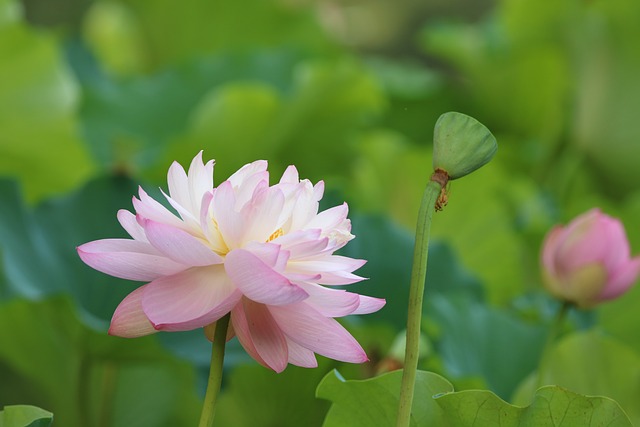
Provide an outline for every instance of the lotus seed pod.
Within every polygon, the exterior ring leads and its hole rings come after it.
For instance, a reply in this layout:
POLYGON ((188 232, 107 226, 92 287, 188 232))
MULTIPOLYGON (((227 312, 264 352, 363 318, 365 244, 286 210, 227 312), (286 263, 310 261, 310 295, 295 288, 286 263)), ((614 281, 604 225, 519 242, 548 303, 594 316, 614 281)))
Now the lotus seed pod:
POLYGON ((446 171, 450 179, 457 179, 474 171, 490 161, 497 150, 497 143, 495 138, 487 128, 475 119, 467 115, 455 112, 448 112, 441 115, 436 123, 434 133, 433 166, 435 170, 440 169, 446 171))

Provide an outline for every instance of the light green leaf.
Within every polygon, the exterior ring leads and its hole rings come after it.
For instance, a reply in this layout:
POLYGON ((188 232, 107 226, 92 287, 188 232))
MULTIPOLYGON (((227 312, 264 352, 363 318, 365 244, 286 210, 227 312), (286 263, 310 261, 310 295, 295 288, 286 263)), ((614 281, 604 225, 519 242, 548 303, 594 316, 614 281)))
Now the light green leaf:
POLYGON ((53 420, 53 414, 38 407, 27 405, 11 405, 5 407, 0 413, 0 427, 46 427, 50 426, 53 420))
POLYGON ((238 82, 223 85, 210 91, 193 111, 191 123, 187 135, 173 142, 165 156, 166 160, 173 159, 187 165, 193 156, 202 149, 206 150, 205 154, 207 158, 214 157, 216 161, 216 174, 219 182, 226 178, 246 163, 259 159, 273 159, 273 153, 277 147, 273 144, 268 144, 265 138, 269 133, 274 122, 279 118, 282 102, 279 94, 271 85, 255 82, 238 82))
POLYGON ((226 82, 210 90, 197 106, 186 132, 172 140, 164 163, 177 159, 184 163, 188 161, 201 149, 217 160, 216 171, 217 181, 224 180, 240 166, 260 158, 271 160, 270 170, 276 177, 290 164, 297 165, 302 177, 313 180, 326 179, 328 175, 343 176, 352 159, 353 147, 349 144, 351 134, 364 127, 367 120, 379 115, 384 105, 384 99, 376 80, 363 66, 350 59, 301 62, 290 71, 293 75, 291 87, 282 88, 265 78, 256 75, 245 78, 238 77, 236 82, 226 82))
POLYGON ((292 44, 308 49, 324 51, 338 50, 333 42, 327 37, 315 18, 312 8, 307 8, 285 2, 267 2, 259 0, 250 0, 240 3, 233 0, 225 0, 214 2, 201 2, 197 0, 185 0, 178 9, 170 0, 149 1, 145 0, 124 0, 123 3, 130 8, 138 24, 137 30, 144 35, 144 39, 147 43, 147 51, 153 53, 151 58, 153 66, 159 68, 168 64, 183 61, 193 56, 215 52, 250 49, 254 47, 271 47, 292 44), (181 28, 180 37, 166 28, 181 28))
MULTIPOLYGON (((531 404, 525 407, 514 406, 502 400, 490 391, 476 390, 453 392, 453 388, 447 380, 430 372, 418 371, 411 423, 411 427, 534 427, 594 427, 599 426, 632 427, 624 412, 616 402, 608 398, 583 396, 556 386, 544 387, 537 392, 531 404)), ((360 381, 344 380, 336 370, 326 375, 318 387, 316 396, 333 401, 323 427, 387 427, 395 424, 402 371, 396 371, 374 378, 360 381)))
POLYGON ((624 412, 616 402, 606 397, 592 397, 580 395, 556 386, 547 386, 537 391, 531 404, 525 407, 519 407, 508 404, 489 391, 472 390, 446 394, 434 398, 444 413, 449 426, 462 427, 523 427, 527 426, 544 427, 596 427, 600 426, 617 427, 631 427, 632 425, 624 412))
MULTIPOLYGON (((395 425, 402 371, 396 371, 385 374, 378 377, 365 380, 346 380, 335 370, 326 375, 318 387, 316 393, 317 397, 331 401, 332 405, 322 427, 386 427, 395 425)), ((419 403, 414 404, 411 422, 411 427, 428 426, 443 426, 444 420, 436 402, 432 399, 432 395, 454 391, 453 387, 447 380, 433 373, 418 370, 417 374, 414 401, 419 403)))
POLYGON ((75 114, 78 98, 78 88, 74 79, 64 62, 60 51, 53 36, 33 30, 16 18, 17 2, 3 0, 1 7, 6 17, 0 20, 0 106, 0 175, 12 174, 19 177, 30 200, 38 199, 46 195, 70 189, 88 177, 93 169, 92 162, 80 140, 75 114))
MULTIPOLYGON (((549 354, 547 366, 542 367, 542 384, 555 384, 581 394, 607 396, 616 400, 635 424, 640 424, 640 408, 637 404, 640 400, 640 355, 625 345, 596 331, 591 331, 572 334, 559 341, 549 354)), ((514 395, 513 401, 517 404, 525 404, 529 402, 539 380, 535 372, 524 381, 514 395)))

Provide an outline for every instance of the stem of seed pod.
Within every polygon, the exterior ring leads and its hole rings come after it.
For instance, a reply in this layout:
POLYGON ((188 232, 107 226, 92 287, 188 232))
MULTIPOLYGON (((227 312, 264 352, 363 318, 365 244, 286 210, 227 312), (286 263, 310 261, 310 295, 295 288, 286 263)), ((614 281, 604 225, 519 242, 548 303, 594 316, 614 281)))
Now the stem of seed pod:
POLYGON ((214 419, 216 404, 222 381, 224 355, 228 325, 230 318, 230 314, 227 314, 216 322, 215 327, 214 339, 212 345, 212 349, 209 378, 199 425, 199 427, 212 427, 214 419))
POLYGON ((416 230, 413 263, 410 286, 404 367, 402 379, 398 412, 396 427, 406 427, 410 426, 411 413, 419 354, 419 346, 421 327, 423 297, 426 277, 430 230, 433 213, 435 211, 436 203, 448 181, 448 173, 438 168, 432 176, 424 192, 419 212, 416 230))

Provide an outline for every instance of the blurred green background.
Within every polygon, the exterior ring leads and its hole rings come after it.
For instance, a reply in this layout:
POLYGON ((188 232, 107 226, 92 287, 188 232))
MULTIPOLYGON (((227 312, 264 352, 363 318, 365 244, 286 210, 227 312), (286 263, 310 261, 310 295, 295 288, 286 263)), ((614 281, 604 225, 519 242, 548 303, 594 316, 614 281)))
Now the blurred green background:
MULTIPOLYGON (((424 323, 426 348, 421 367, 446 375, 459 388, 489 388, 505 399, 526 399, 526 378, 535 370, 556 304, 541 289, 538 256, 542 239, 549 228, 595 206, 624 221, 634 254, 640 252, 640 2, 633 0, 494 1, 432 0, 154 0, 0 0, 0 406, 20 403, 37 405, 55 413, 57 426, 179 426, 196 424, 208 367, 209 347, 201 331, 158 335, 132 341, 106 336, 109 319, 119 301, 138 284, 107 277, 81 264, 74 247, 93 239, 125 236, 114 216, 119 208, 129 209, 138 184, 150 191, 166 185, 166 172, 173 159, 186 165, 200 149, 216 161, 216 183, 253 159, 268 159, 274 178, 293 163, 303 177, 326 182, 325 207, 348 201, 356 239, 345 248, 346 255, 370 260, 360 273, 371 279, 353 287, 359 292, 388 299, 382 312, 344 321, 365 346, 372 362, 356 367, 322 359, 317 370, 291 368, 278 376, 252 363, 235 342, 230 345, 219 415, 221 426, 320 426, 329 403, 314 398, 315 386, 335 366, 348 378, 366 378, 399 363, 397 338, 404 328, 414 227, 422 191, 431 171, 430 155, 433 126, 441 113, 453 110, 472 115, 494 132, 500 148, 491 164, 452 185, 448 206, 434 218, 424 323)), ((586 354, 569 342, 564 348, 592 380, 556 379, 577 392, 615 397, 636 423, 640 423, 640 288, 592 312, 572 312, 567 332, 589 330, 605 341, 602 354, 586 354)))

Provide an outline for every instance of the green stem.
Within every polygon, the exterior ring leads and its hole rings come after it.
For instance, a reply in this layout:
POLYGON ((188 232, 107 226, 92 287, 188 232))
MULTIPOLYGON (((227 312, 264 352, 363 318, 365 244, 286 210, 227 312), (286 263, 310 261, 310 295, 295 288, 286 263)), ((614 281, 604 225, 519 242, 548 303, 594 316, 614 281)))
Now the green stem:
POLYGON ((217 397, 219 393, 221 385, 223 369, 223 364, 228 324, 229 324, 230 314, 228 314, 216 322, 212 351, 209 377, 202 411, 200 420, 199 427, 212 427, 214 419, 217 397))
POLYGON ((431 222, 436 202, 443 187, 442 183, 436 181, 432 178, 424 192, 419 212, 416 232, 409 298, 405 357, 396 427, 406 427, 410 426, 411 412, 419 354, 419 346, 421 327, 422 305, 427 267, 427 263, 430 229, 431 222))
POLYGON ((571 304, 570 302, 564 301, 550 328, 543 350, 537 372, 536 386, 536 390, 544 385, 544 375, 547 370, 551 352, 553 345, 561 330, 565 319, 571 304))

